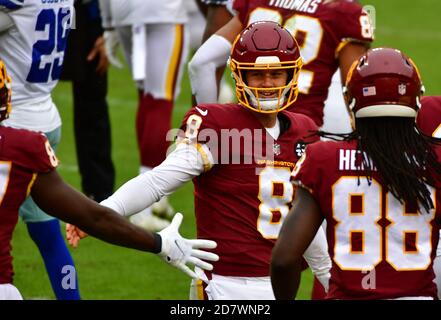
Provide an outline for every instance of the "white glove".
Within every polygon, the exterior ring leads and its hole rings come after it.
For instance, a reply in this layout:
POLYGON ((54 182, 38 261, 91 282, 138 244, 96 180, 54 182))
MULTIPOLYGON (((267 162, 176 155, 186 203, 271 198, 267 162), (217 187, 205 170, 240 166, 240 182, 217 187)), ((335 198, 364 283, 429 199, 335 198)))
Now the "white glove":
POLYGON ((106 30, 103 35, 105 43, 105 49, 109 62, 114 66, 118 68, 122 68, 124 66, 123 65, 118 58, 116 54, 119 44, 119 39, 117 34, 115 30, 106 30))
POLYGON ((178 212, 175 215, 170 225, 157 234, 161 235, 162 245, 160 253, 158 255, 168 263, 179 269, 191 277, 195 279, 199 278, 194 271, 187 266, 187 262, 204 270, 213 270, 213 265, 203 260, 214 261, 219 261, 219 256, 213 253, 197 249, 211 249, 216 248, 217 244, 215 241, 207 240, 193 239, 191 240, 183 238, 178 231, 184 216, 178 212))

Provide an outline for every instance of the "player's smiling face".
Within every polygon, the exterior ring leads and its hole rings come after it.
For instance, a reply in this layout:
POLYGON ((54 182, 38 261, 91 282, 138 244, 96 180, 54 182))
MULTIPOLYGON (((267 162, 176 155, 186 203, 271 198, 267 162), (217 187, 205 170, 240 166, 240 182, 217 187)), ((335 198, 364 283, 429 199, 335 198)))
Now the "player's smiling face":
POLYGON ((288 74, 286 69, 272 69, 268 70, 248 70, 246 73, 246 82, 249 87, 256 88, 261 88, 259 91, 259 95, 263 98, 275 98, 278 96, 279 90, 262 90, 262 88, 274 88, 285 86, 287 82, 288 74))

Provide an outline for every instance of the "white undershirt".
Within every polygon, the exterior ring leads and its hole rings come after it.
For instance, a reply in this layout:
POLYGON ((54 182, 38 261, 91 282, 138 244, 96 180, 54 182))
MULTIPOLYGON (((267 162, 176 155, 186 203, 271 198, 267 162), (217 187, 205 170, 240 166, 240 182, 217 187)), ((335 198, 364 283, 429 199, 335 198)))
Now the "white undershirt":
POLYGON ((280 134, 280 123, 278 117, 276 119, 276 123, 273 127, 269 128, 265 128, 269 135, 271 135, 274 140, 277 140, 280 134))

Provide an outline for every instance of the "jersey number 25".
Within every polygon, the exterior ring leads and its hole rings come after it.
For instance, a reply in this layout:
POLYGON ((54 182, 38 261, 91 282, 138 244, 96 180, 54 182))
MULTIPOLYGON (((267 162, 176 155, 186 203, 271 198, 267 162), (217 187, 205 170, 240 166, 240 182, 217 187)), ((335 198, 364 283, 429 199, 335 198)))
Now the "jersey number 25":
POLYGON ((38 14, 35 31, 46 35, 45 38, 36 41, 33 46, 32 57, 32 62, 30 71, 27 77, 27 81, 33 83, 45 83, 49 81, 58 80, 61 74, 68 33, 71 27, 72 21, 72 13, 69 7, 59 8, 58 12, 53 9, 44 9, 38 14))

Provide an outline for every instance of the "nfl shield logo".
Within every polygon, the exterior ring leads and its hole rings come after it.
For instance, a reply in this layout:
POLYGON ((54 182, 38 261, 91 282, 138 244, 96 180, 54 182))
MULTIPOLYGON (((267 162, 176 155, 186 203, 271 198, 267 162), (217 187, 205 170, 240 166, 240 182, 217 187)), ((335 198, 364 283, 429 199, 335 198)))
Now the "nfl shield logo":
POLYGON ((398 87, 398 92, 401 96, 402 95, 406 94, 406 85, 404 84, 400 84, 398 87))
POLYGON ((281 148, 279 144, 275 143, 273 146, 273 150, 274 154, 278 156, 278 154, 279 156, 281 152, 281 148))

